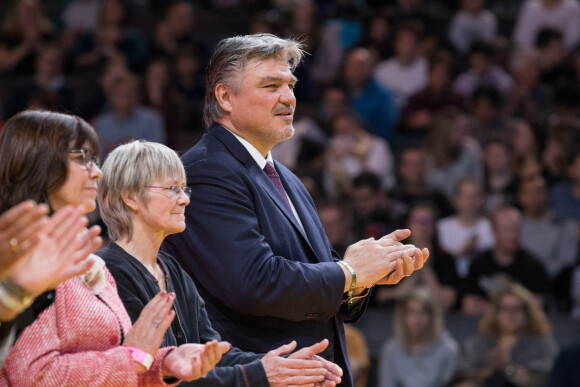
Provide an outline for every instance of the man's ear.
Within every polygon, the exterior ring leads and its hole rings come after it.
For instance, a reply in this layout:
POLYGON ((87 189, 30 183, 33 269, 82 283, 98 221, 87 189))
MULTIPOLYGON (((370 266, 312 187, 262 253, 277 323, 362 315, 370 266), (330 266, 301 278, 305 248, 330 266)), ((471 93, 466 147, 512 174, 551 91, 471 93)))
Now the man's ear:
POLYGON ((139 207, 139 203, 135 200, 133 196, 130 196, 126 190, 123 190, 121 194, 122 199, 125 205, 131 210, 136 211, 139 207))
POLYGON ((220 82, 215 88, 215 95, 218 102, 220 106, 224 112, 231 113, 232 109, 232 90, 225 85, 220 82))

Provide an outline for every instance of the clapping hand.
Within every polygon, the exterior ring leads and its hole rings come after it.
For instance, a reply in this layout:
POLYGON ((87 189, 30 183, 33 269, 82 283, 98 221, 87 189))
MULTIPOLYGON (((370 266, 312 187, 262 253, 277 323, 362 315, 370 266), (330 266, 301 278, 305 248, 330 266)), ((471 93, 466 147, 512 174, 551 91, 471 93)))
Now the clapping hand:
POLYGON ((294 386, 303 385, 332 387, 341 382, 342 372, 341 368, 335 364, 315 355, 325 350, 329 343, 326 339, 309 347, 305 347, 298 351, 291 354, 297 345, 295 341, 275 349, 267 353, 262 360, 263 365, 271 387, 294 386))
POLYGON ((182 380, 189 381, 195 380, 206 376, 216 365, 221 359, 222 355, 230 350, 231 345, 227 342, 219 342, 214 340, 205 344, 183 344, 172 351, 164 358, 163 365, 163 370, 164 376, 171 376, 182 380))
MULTIPOLYGON (((63 281, 86 272, 94 262, 87 258, 89 254, 97 250, 103 241, 99 236, 101 227, 95 226, 87 230, 86 228, 88 221, 84 215, 84 209, 79 207, 65 206, 48 219, 44 220, 39 220, 42 224, 36 235, 23 239, 21 250, 25 251, 25 255, 12 266, 8 273, 16 283, 35 294, 39 294, 49 289, 54 288, 63 281)), ((20 230, 35 230, 37 226, 30 224, 20 230)), ((44 212, 43 208, 32 211, 37 215, 44 212)), ((24 235, 23 231, 17 235, 24 235)))
POLYGON ((38 241, 38 236, 48 220, 49 207, 45 204, 37 204, 30 200, 21 203, 13 207, 0 215, 0 276, 5 275, 13 266, 18 261, 29 253, 36 245, 38 241))

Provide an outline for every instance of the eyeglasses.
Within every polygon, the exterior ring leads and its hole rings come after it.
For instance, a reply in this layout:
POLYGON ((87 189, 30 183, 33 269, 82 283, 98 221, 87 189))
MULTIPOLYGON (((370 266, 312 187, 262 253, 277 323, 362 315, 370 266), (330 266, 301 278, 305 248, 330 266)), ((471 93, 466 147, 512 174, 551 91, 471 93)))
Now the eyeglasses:
POLYGON ((79 156, 72 159, 79 164, 84 166, 89 171, 93 166, 100 167, 100 159, 96 156, 94 156, 92 151, 84 148, 81 149, 69 151, 68 154, 78 154, 79 156))
POLYGON ((144 186, 147 188, 157 188, 165 190, 171 191, 175 198, 179 197, 181 190, 188 197, 186 198, 190 198, 191 194, 191 188, 186 186, 182 187, 177 185, 174 185, 169 187, 155 186, 144 186))

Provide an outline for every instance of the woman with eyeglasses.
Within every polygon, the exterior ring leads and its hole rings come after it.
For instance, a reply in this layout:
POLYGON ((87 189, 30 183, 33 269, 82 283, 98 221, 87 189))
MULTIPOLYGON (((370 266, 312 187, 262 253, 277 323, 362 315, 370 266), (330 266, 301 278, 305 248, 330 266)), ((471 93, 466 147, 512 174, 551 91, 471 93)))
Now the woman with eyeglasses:
MULTIPOLYGON (((118 286, 119 295, 133 320, 137 318, 146 304, 161 290, 175 292, 176 298, 173 306, 176 317, 163 338, 162 345, 179 345, 185 343, 196 343, 220 339, 219 334, 212 328, 204 304, 193 281, 170 255, 160 250, 161 245, 166 236, 183 231, 186 227, 184 214, 192 190, 186 186, 186 177, 183 165, 174 151, 159 143, 135 141, 115 148, 108 156, 103 168, 103 177, 99 185, 98 200, 102 218, 107 225, 112 242, 105 248, 97 252, 105 261, 118 286)), ((313 355, 324 350, 329 343, 325 340, 283 358, 294 349, 295 344, 284 345, 265 354, 256 354, 233 348, 223 356, 222 360, 203 380, 195 381, 190 385, 233 386, 273 386, 310 384, 323 384, 328 387, 340 382, 340 367, 313 355)))
MULTIPOLYGON (((219 334, 211 326, 204 303, 197 290, 193 281, 170 255, 160 250, 161 244, 167 235, 182 232, 185 228, 185 207, 189 204, 190 188, 186 186, 185 171, 176 153, 164 145, 151 142, 135 141, 118 147, 110 153, 103 167, 103 178, 100 184, 98 197, 101 214, 109 230, 109 235, 113 241, 105 248, 97 252, 105 261, 117 283, 119 294, 132 320, 137 319, 145 305, 162 289, 176 293, 174 308, 176 317, 163 338, 162 345, 178 345, 184 343, 196 343, 220 339, 219 334)), ((222 360, 204 379, 192 382, 191 385, 232 386, 264 386, 307 385, 323 384, 327 387, 340 383, 342 372, 338 366, 314 355, 326 349, 328 340, 323 341, 295 352, 285 358, 295 348, 296 342, 284 345, 265 354, 256 354, 233 348, 223 356, 222 360)))
MULTIPOLYGON (((192 380, 205 375, 219 360, 230 345, 215 341, 205 345, 188 344, 177 347, 159 348, 164 334, 174 318, 172 307, 175 294, 161 291, 145 307, 139 318, 133 325, 118 295, 115 281, 100 258, 94 255, 90 258, 95 261, 89 270, 58 285, 53 293, 40 298, 43 304, 34 303, 29 313, 37 314, 36 319, 23 331, 8 354, 0 371, 0 385, 35 386, 139 386, 177 384, 181 379, 192 380)), ((98 141, 96 133, 87 122, 76 116, 44 111, 29 110, 17 114, 7 122, 0 133, 0 164, 4 173, 0 190, 0 211, 27 199, 47 204, 53 213, 68 205, 82 207, 86 213, 96 208, 97 182, 102 176, 98 161, 98 141)))
POLYGON ((491 306, 480 322, 479 327, 479 334, 469 339, 465 343, 462 357, 461 368, 470 373, 477 378, 486 386, 524 386, 537 387, 546 386, 549 373, 557 353, 557 345, 555 339, 550 333, 551 328, 547 316, 531 292, 521 285, 513 283, 508 283, 501 287, 493 294, 491 306))

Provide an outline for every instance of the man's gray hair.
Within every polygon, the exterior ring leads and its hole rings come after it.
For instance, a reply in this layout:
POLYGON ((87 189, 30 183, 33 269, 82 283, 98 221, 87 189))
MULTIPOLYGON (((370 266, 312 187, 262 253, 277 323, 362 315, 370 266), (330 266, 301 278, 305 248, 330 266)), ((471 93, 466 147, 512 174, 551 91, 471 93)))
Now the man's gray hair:
POLYGON ((98 200, 101 217, 107 226, 110 238, 114 241, 124 238, 131 240, 133 233, 133 225, 130 213, 125 204, 122 197, 123 192, 132 199, 138 199, 147 204, 148 198, 146 187, 157 180, 175 179, 179 182, 186 182, 185 170, 175 151, 160 143, 140 141, 134 141, 115 148, 108 156, 102 168, 102 176, 98 188, 98 200))
POLYGON ((301 43, 291 39, 283 39, 270 34, 254 34, 227 38, 219 42, 208 65, 206 76, 206 92, 203 115, 204 126, 209 127, 221 117, 223 112, 215 95, 215 89, 218 84, 223 84, 233 89, 235 93, 239 92, 241 76, 249 61, 276 58, 280 58, 286 60, 292 72, 298 66, 304 54, 301 43))

